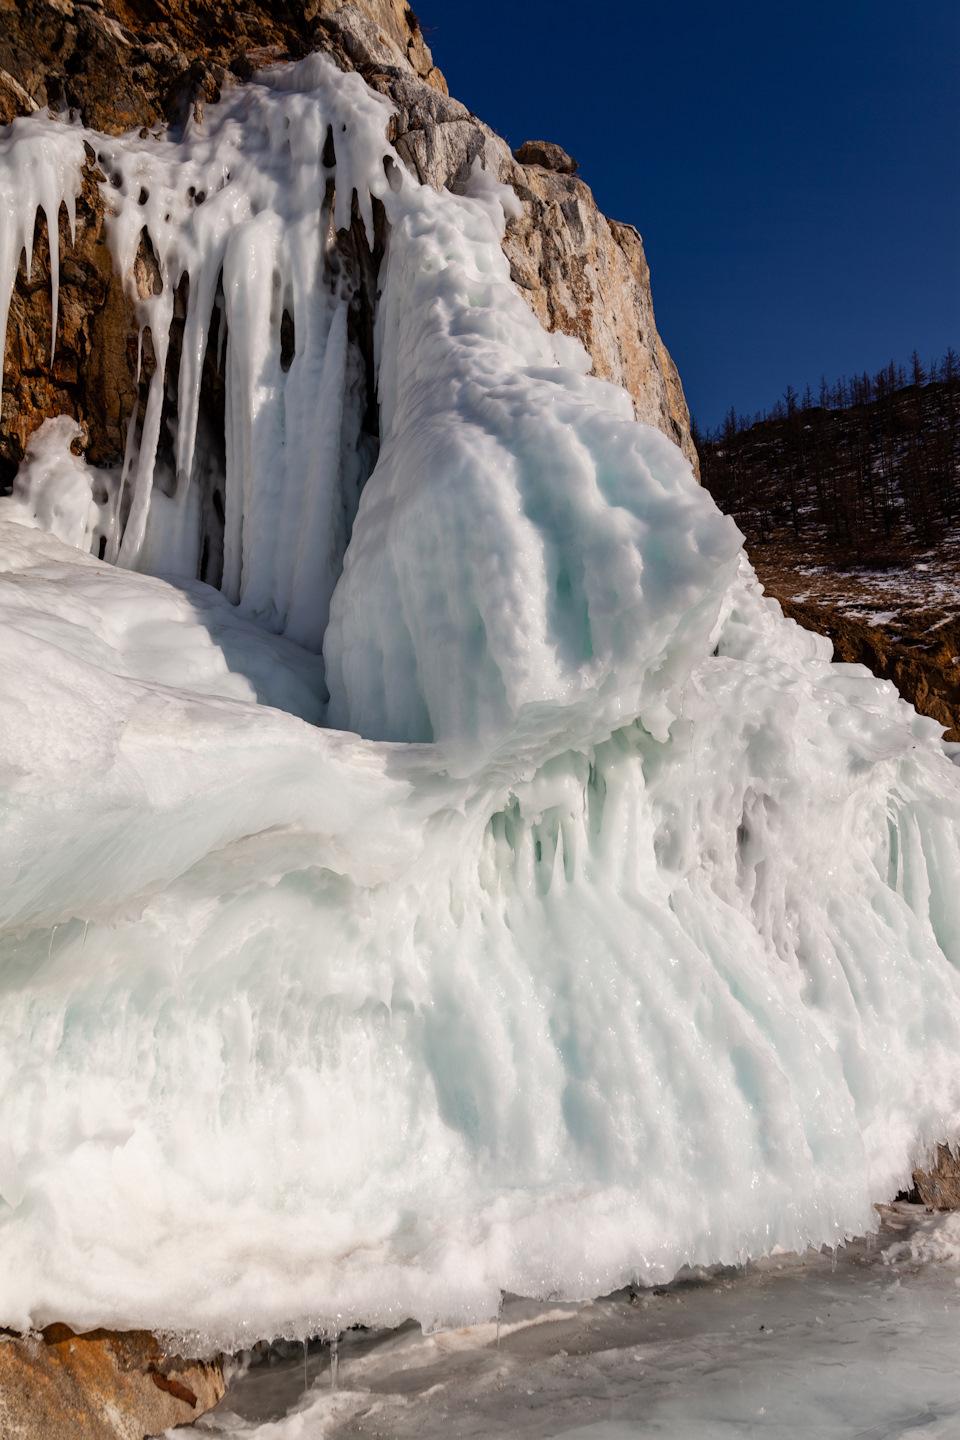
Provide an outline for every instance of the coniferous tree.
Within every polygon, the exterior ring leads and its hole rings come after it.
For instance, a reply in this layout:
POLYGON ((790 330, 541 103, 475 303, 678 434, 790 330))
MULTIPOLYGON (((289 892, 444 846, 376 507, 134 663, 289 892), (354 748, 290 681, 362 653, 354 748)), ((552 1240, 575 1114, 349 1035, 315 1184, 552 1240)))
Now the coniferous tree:
POLYGON ((718 432, 695 431, 704 482, 738 521, 750 540, 764 540, 780 532, 827 543, 852 563, 874 559, 883 552, 934 543, 960 515, 960 360, 953 348, 927 366, 915 350, 907 368, 892 361, 872 377, 867 371, 829 383, 822 376, 817 399, 808 384, 801 398, 791 384, 770 410, 747 419, 732 407, 718 432))

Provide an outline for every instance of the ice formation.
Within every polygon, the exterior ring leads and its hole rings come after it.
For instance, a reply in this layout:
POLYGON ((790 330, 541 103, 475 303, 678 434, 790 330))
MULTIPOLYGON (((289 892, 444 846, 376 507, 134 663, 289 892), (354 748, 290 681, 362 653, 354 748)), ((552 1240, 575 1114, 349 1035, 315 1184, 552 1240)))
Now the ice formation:
POLYGON ((141 310, 159 360, 141 434, 132 426, 123 472, 95 472, 70 451, 70 422, 47 422, 0 509, 3 763, 0 1066, 0 1323, 168 1327, 228 1345, 248 1336, 328 1332, 353 1321, 487 1319, 502 1292, 580 1296, 671 1276, 679 1266, 838 1240, 871 1224, 871 1202, 894 1192, 923 1148, 960 1130, 960 783, 938 731, 861 667, 831 664, 829 644, 785 620, 757 586, 735 532, 666 437, 634 422, 628 396, 594 378, 578 344, 544 332, 511 284, 499 240, 514 197, 480 171, 464 195, 438 194, 411 179, 384 137, 389 108, 359 80, 317 55, 228 93, 181 137, 101 137, 44 116, 13 122, 0 152, 0 184, 11 199, 0 233, 0 299, 38 202, 50 220, 77 191, 86 140, 104 168, 117 264, 129 269, 146 226, 163 285, 141 310), (385 235, 376 320, 379 455, 362 432, 366 379, 346 322, 351 290, 336 245, 355 213, 370 243, 385 235), (198 427, 199 374, 214 310, 226 317, 226 441, 223 473, 198 427), (164 354, 175 286, 189 276, 173 474, 158 460, 164 354), (197 579, 204 545, 222 558, 219 590, 197 579), (293 359, 281 364, 284 311, 296 328, 293 359))
POLYGON ((777 1255, 738 1271, 686 1273, 676 1287, 626 1291, 577 1304, 506 1297, 498 1321, 424 1335, 411 1326, 400 1332, 349 1331, 341 1338, 337 1389, 332 1389, 328 1347, 314 1343, 308 1358, 295 1343, 279 1342, 262 1360, 256 1353, 234 1368, 219 1410, 184 1434, 233 1440, 342 1440, 375 1432, 395 1440, 449 1440, 450 1435, 509 1436, 509 1440, 732 1440, 899 1440, 918 1431, 927 1440, 956 1440, 960 1419, 956 1374, 956 1340, 960 1306, 957 1215, 924 1216, 923 1207, 901 1206, 893 1233, 906 1237, 891 1245, 890 1229, 828 1254, 777 1255))

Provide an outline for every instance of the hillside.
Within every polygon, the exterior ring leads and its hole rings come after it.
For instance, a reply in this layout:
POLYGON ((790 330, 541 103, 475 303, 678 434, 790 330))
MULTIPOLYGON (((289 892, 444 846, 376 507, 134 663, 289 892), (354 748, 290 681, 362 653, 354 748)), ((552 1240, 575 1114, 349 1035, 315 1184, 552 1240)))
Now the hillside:
POLYGON ((952 350, 927 370, 915 355, 908 370, 891 365, 874 377, 864 375, 822 387, 816 403, 809 391, 801 400, 791 389, 770 414, 749 420, 732 412, 717 432, 696 435, 704 483, 745 532, 749 554, 765 587, 794 619, 831 637, 839 659, 864 663, 882 677, 890 679, 919 710, 943 723, 951 740, 960 740, 960 588, 957 583, 956 523, 960 510, 960 366, 952 350))

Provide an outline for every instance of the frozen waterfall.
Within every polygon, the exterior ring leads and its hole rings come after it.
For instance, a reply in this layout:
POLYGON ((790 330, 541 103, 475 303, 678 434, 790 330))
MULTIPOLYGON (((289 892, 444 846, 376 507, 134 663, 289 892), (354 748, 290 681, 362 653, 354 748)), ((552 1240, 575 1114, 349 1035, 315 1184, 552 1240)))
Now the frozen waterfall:
POLYGON ((14 121, 0 143, 0 303, 4 311, 40 205, 53 229, 60 204, 74 204, 88 147, 103 170, 115 263, 129 274, 146 231, 160 284, 137 305, 157 358, 142 428, 131 423, 123 469, 97 472, 69 449, 77 429, 62 416, 37 431, 0 519, 2 785, 0 988, 0 1323, 163 1327, 227 1347, 263 1335, 303 1336, 361 1321, 487 1319, 504 1291, 573 1297, 670 1277, 682 1266, 836 1241, 865 1229, 929 1143, 960 1134, 960 781, 936 726, 861 667, 831 664, 829 643, 787 622, 755 582, 736 533, 665 436, 636 422, 626 393, 591 377, 577 342, 544 332, 511 282, 499 242, 516 199, 479 168, 462 196, 418 186, 385 139, 388 103, 318 55, 235 89, 182 135, 107 138, 45 115, 14 121), (186 295, 172 462, 163 459, 164 361, 176 294, 186 295), (351 320, 360 258, 374 256, 375 396, 351 320), (216 324, 226 397, 223 444, 201 423, 201 371, 216 324))

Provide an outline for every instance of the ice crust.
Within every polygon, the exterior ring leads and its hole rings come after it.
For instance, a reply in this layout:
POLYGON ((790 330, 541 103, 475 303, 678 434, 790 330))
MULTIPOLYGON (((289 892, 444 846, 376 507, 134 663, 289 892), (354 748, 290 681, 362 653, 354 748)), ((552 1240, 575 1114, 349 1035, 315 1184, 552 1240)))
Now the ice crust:
MULTIPOLYGON (((955 1440, 960 1420, 956 1375, 956 1334, 960 1316, 955 1215, 923 1218, 926 1240, 954 1232, 944 1251, 935 1245, 921 1261, 905 1241, 891 1247, 889 1230, 829 1254, 779 1255, 739 1271, 687 1272, 674 1286, 639 1293, 634 1289, 574 1305, 506 1297, 499 1322, 424 1334, 411 1325, 399 1332, 348 1331, 340 1340, 337 1389, 332 1388, 328 1347, 279 1343, 263 1357, 250 1354, 246 1370, 236 1366, 219 1409, 182 1435, 233 1440, 340 1440, 373 1432, 396 1440, 448 1440, 449 1435, 509 1436, 511 1440, 645 1440, 654 1435, 677 1440, 886 1440, 913 1434, 955 1440)), ((913 1224, 902 1206, 894 1224, 909 1239, 913 1224)))
POLYGON ((581 1297, 700 1264, 836 1241, 871 1225, 871 1201, 892 1195, 926 1147, 960 1132, 959 782, 938 730, 861 667, 831 664, 829 643, 786 621, 757 585, 736 533, 665 436, 633 422, 627 395, 591 377, 580 346, 543 331, 511 284, 498 240, 515 199, 480 171, 461 197, 417 186, 384 140, 387 108, 361 81, 317 57, 260 75, 176 139, 103 138, 43 117, 11 127, 0 184, 13 187, 15 145, 37 145, 19 205, 75 194, 85 137, 110 175, 115 253, 127 265, 146 223, 165 283, 143 312, 159 357, 179 273, 190 274, 174 497, 154 486, 159 394, 120 476, 95 472, 71 452, 69 422, 44 427, 0 511, 3 777, 0 919, 0 1324, 149 1325, 229 1347, 258 1336, 314 1334, 364 1322, 487 1320, 502 1292, 581 1297), (350 223, 352 194, 371 239, 378 199, 388 234, 377 319, 381 454, 358 499, 359 396, 328 228, 350 223), (199 530, 195 390, 221 267, 228 328, 225 562, 222 594, 193 579, 199 530), (293 305, 298 352, 288 372, 280 367, 279 315, 293 305), (336 167, 322 163, 329 125, 336 167))

